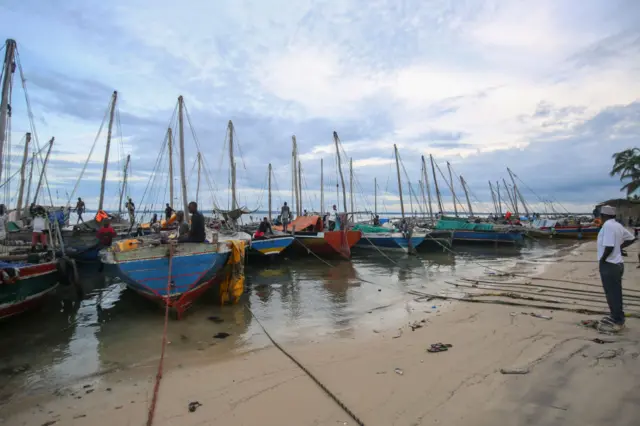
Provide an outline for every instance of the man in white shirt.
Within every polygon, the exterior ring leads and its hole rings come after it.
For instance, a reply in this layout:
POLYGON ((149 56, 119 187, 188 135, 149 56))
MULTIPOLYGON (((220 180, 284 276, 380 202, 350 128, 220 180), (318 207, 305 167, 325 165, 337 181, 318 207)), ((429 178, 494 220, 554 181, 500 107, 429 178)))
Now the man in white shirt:
POLYGON ((40 206, 36 206, 34 209, 34 216, 32 224, 33 226, 32 238, 31 251, 35 253, 37 244, 39 243, 43 246, 43 250, 47 251, 47 237, 45 231, 47 229, 46 222, 46 212, 44 208, 40 206))
POLYGON ((597 250, 601 280, 611 315, 602 319, 597 329, 602 332, 614 333, 623 330, 625 323, 625 319, 623 307, 622 286, 622 280, 624 269, 622 249, 635 242, 635 237, 619 223, 615 220, 616 214, 615 208, 608 206, 602 206, 600 211, 603 223, 597 238, 597 250))

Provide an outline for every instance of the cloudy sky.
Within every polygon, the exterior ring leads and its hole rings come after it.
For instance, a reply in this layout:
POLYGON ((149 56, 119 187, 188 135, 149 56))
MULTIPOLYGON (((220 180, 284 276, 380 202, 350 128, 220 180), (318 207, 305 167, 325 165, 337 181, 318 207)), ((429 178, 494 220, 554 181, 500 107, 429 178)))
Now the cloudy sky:
MULTIPOLYGON (((228 206, 229 177, 225 138, 228 120, 234 120, 239 200, 251 208, 266 207, 267 164, 273 163, 275 204, 291 200, 291 136, 296 134, 303 173, 304 206, 319 210, 320 160, 324 159, 325 206, 336 203, 337 168, 332 132, 337 130, 344 150, 345 179, 349 187, 347 158, 353 158, 355 200, 358 209, 373 208, 374 178, 378 180, 379 210, 398 210, 393 143, 400 151, 406 206, 410 209, 409 186, 419 195, 420 156, 432 154, 447 178, 446 160, 452 164, 457 195, 465 200, 457 175, 464 175, 477 209, 488 209, 491 197, 487 181, 510 180, 505 167, 513 169, 524 197, 533 204, 540 198, 557 200, 570 211, 590 211, 594 202, 620 196, 618 179, 608 177, 613 152, 640 145, 640 2, 632 0, 503 0, 340 0, 174 1, 162 0, 68 0, 61 2, 6 0, 0 6, 1 36, 16 39, 41 146, 53 135, 56 139, 48 176, 53 199, 62 204, 71 195, 102 121, 113 90, 120 92, 106 195, 107 205, 116 205, 122 156, 131 154, 130 194, 139 202, 147 186, 144 204, 168 201, 166 154, 158 161, 179 95, 183 95, 210 179, 201 179, 201 204, 228 206), (151 185, 147 185, 157 163, 161 163, 151 185)), ((76 192, 95 208, 106 136, 104 128, 76 192)), ((18 169, 23 133, 29 129, 23 92, 17 78, 13 95, 12 172, 18 169)), ((195 146, 192 130, 185 117, 186 169, 189 199, 196 197, 195 146)), ((451 209, 451 193, 437 171, 446 209, 451 209)))

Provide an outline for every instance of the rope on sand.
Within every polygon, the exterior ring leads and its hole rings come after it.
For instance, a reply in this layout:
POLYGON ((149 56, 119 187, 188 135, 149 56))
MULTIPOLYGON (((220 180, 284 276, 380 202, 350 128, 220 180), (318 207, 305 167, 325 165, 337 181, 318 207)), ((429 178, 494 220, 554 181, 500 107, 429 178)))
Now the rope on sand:
POLYGON ((364 426, 364 422, 343 402, 325 385, 299 361, 279 344, 275 341, 248 305, 247 309, 256 321, 271 343, 294 363, 326 393, 335 403, 343 409, 345 413, 349 415, 359 426, 364 426))

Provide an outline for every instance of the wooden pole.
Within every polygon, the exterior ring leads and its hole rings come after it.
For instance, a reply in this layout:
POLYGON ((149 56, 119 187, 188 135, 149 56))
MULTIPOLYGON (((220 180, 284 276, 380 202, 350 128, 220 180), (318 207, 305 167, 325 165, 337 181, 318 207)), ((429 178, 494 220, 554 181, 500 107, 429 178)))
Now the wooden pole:
POLYGON ((109 154, 112 135, 113 126, 115 110, 117 102, 117 91, 113 91, 110 113, 110 117, 108 127, 105 155, 103 166, 102 176, 101 181, 100 198, 99 199, 98 210, 102 210, 103 208, 106 178, 108 167, 109 154))
POLYGON ((299 215, 299 211, 298 206, 299 206, 298 199, 298 184, 297 161, 297 157, 296 152, 297 148, 297 144, 295 135, 292 135, 292 201, 295 205, 291 206, 292 213, 293 215, 294 210, 297 217, 299 215))
POLYGON ((0 178, 2 175, 4 158, 3 158, 5 139, 7 132, 8 122, 10 118, 10 98, 14 68, 15 64, 14 59, 15 59, 16 43, 13 39, 7 39, 5 45, 5 59, 4 57, 2 76, 3 74, 2 88, 0 102, 0 178))
POLYGON ((449 173, 450 180, 449 178, 451 193, 452 191, 453 204, 455 216, 458 217, 458 212, 457 208, 456 197, 454 189, 454 183, 452 177, 452 172, 451 167, 449 162, 447 160, 447 166, 449 173))
POLYGON ((350 158, 349 167, 350 165, 350 202, 351 214, 355 213, 354 204, 353 183, 353 165, 352 158, 350 158))
POLYGON ((269 163, 268 168, 268 219, 270 223, 272 219, 272 167, 271 163, 269 163))
POLYGON ((181 187, 183 205, 185 220, 188 220, 189 216, 187 196, 187 189, 185 167, 184 133, 184 123, 183 114, 184 104, 183 97, 179 95, 178 102, 178 112, 179 140, 180 167, 181 187))
POLYGON ((467 203, 469 210, 469 214, 471 218, 473 215, 473 211, 468 192, 468 189, 466 183, 464 179, 461 174, 460 178, 461 184, 465 193, 465 195, 467 203))
POLYGON ((236 195, 236 166, 234 158, 234 140, 233 142, 234 129, 233 124, 230 119, 228 123, 229 141, 229 153, 231 176, 231 191, 232 203, 231 210, 234 210, 238 208, 238 205, 236 195))
POLYGON ((34 163, 36 160, 36 154, 37 153, 33 152, 31 158, 30 168, 27 187, 27 193, 25 201, 25 209, 29 208, 28 204, 30 200, 32 182, 33 170, 34 163))
POLYGON ((173 164, 173 140, 172 129, 169 127, 167 131, 168 148, 169 170, 169 182, 170 200, 169 205, 173 207, 174 197, 174 187, 173 164))
POLYGON ((198 203, 199 199, 199 194, 201 175, 201 154, 199 151, 197 154, 197 167, 198 165, 197 172, 197 177, 196 198, 196 203, 198 203))
POLYGON ((500 189, 499 181, 496 181, 497 188, 496 186, 498 205, 498 216, 501 216, 502 214, 502 203, 500 189))
POLYGON ((338 135, 336 131, 334 131, 333 134, 337 157, 338 167, 340 177, 341 181, 343 196, 343 202, 344 212, 347 213, 347 203, 345 183, 343 174, 341 166, 341 157, 339 147, 339 139, 338 135))
POLYGON ((303 215, 302 200, 302 177, 301 164, 299 160, 297 169, 298 173, 298 193, 299 211, 299 215, 303 215))
POLYGON ((16 209, 17 213, 16 216, 19 220, 21 216, 23 198, 26 174, 26 166, 29 153, 28 151, 31 138, 31 133, 27 132, 25 138, 25 144, 23 157, 22 164, 20 171, 20 184, 17 203, 16 209))
POLYGON ((126 189, 127 183, 128 171, 130 159, 130 155, 127 155, 126 164, 125 162, 124 170, 123 183, 120 194, 118 207, 119 205, 119 215, 122 215, 122 203, 123 199, 126 189))
POLYGON ((433 221, 432 200, 429 180, 424 156, 421 157, 422 162, 422 166, 424 179, 424 185, 426 188, 428 199, 428 205, 429 213, 431 221, 433 221))
POLYGON ((377 178, 374 177, 374 215, 377 215, 377 178))
POLYGON ((40 188, 41 188, 44 175, 48 161, 52 148, 54 142, 54 138, 53 136, 49 142, 49 147, 45 156, 41 172, 40 173, 38 184, 37 184, 34 196, 33 203, 37 204, 37 200, 40 188))
POLYGON ((401 177, 399 165, 398 154, 397 146, 394 143, 394 151, 396 166, 397 172, 398 186, 400 201, 402 218, 404 219, 405 217, 405 213, 403 201, 403 197, 401 181, 401 177))
POLYGON ((434 181, 434 185, 436 190, 437 199, 440 212, 440 214, 444 214, 444 210, 441 197, 441 192, 440 194, 437 178, 435 171, 435 167, 434 162, 432 155, 430 155, 430 159, 434 181))
POLYGON ((324 186, 323 165, 323 160, 321 157, 321 163, 320 188, 320 201, 321 207, 320 209, 321 217, 324 217, 324 186))

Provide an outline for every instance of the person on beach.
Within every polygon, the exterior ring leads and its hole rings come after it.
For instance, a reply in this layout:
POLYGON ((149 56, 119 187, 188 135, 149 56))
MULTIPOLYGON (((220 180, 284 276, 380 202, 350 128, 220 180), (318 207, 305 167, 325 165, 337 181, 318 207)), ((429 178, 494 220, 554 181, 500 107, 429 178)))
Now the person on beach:
POLYGON ((281 213, 280 216, 283 228, 283 232, 287 233, 287 227, 290 222, 291 212, 289 207, 285 201, 281 209, 281 213))
POLYGON ((78 200, 76 206, 74 210, 77 213, 78 217, 77 224, 81 221, 84 223, 82 216, 85 211, 85 204, 83 200, 79 197, 78 196, 78 200))
POLYGON ((598 330, 602 332, 613 333, 621 331, 625 325, 625 319, 623 307, 622 284, 622 279, 624 271, 623 256, 623 249, 635 242, 636 238, 616 220, 616 211, 614 207, 602 206, 600 212, 603 223, 597 238, 597 252, 601 279, 608 306, 610 311, 610 316, 606 316, 599 322, 598 330))

